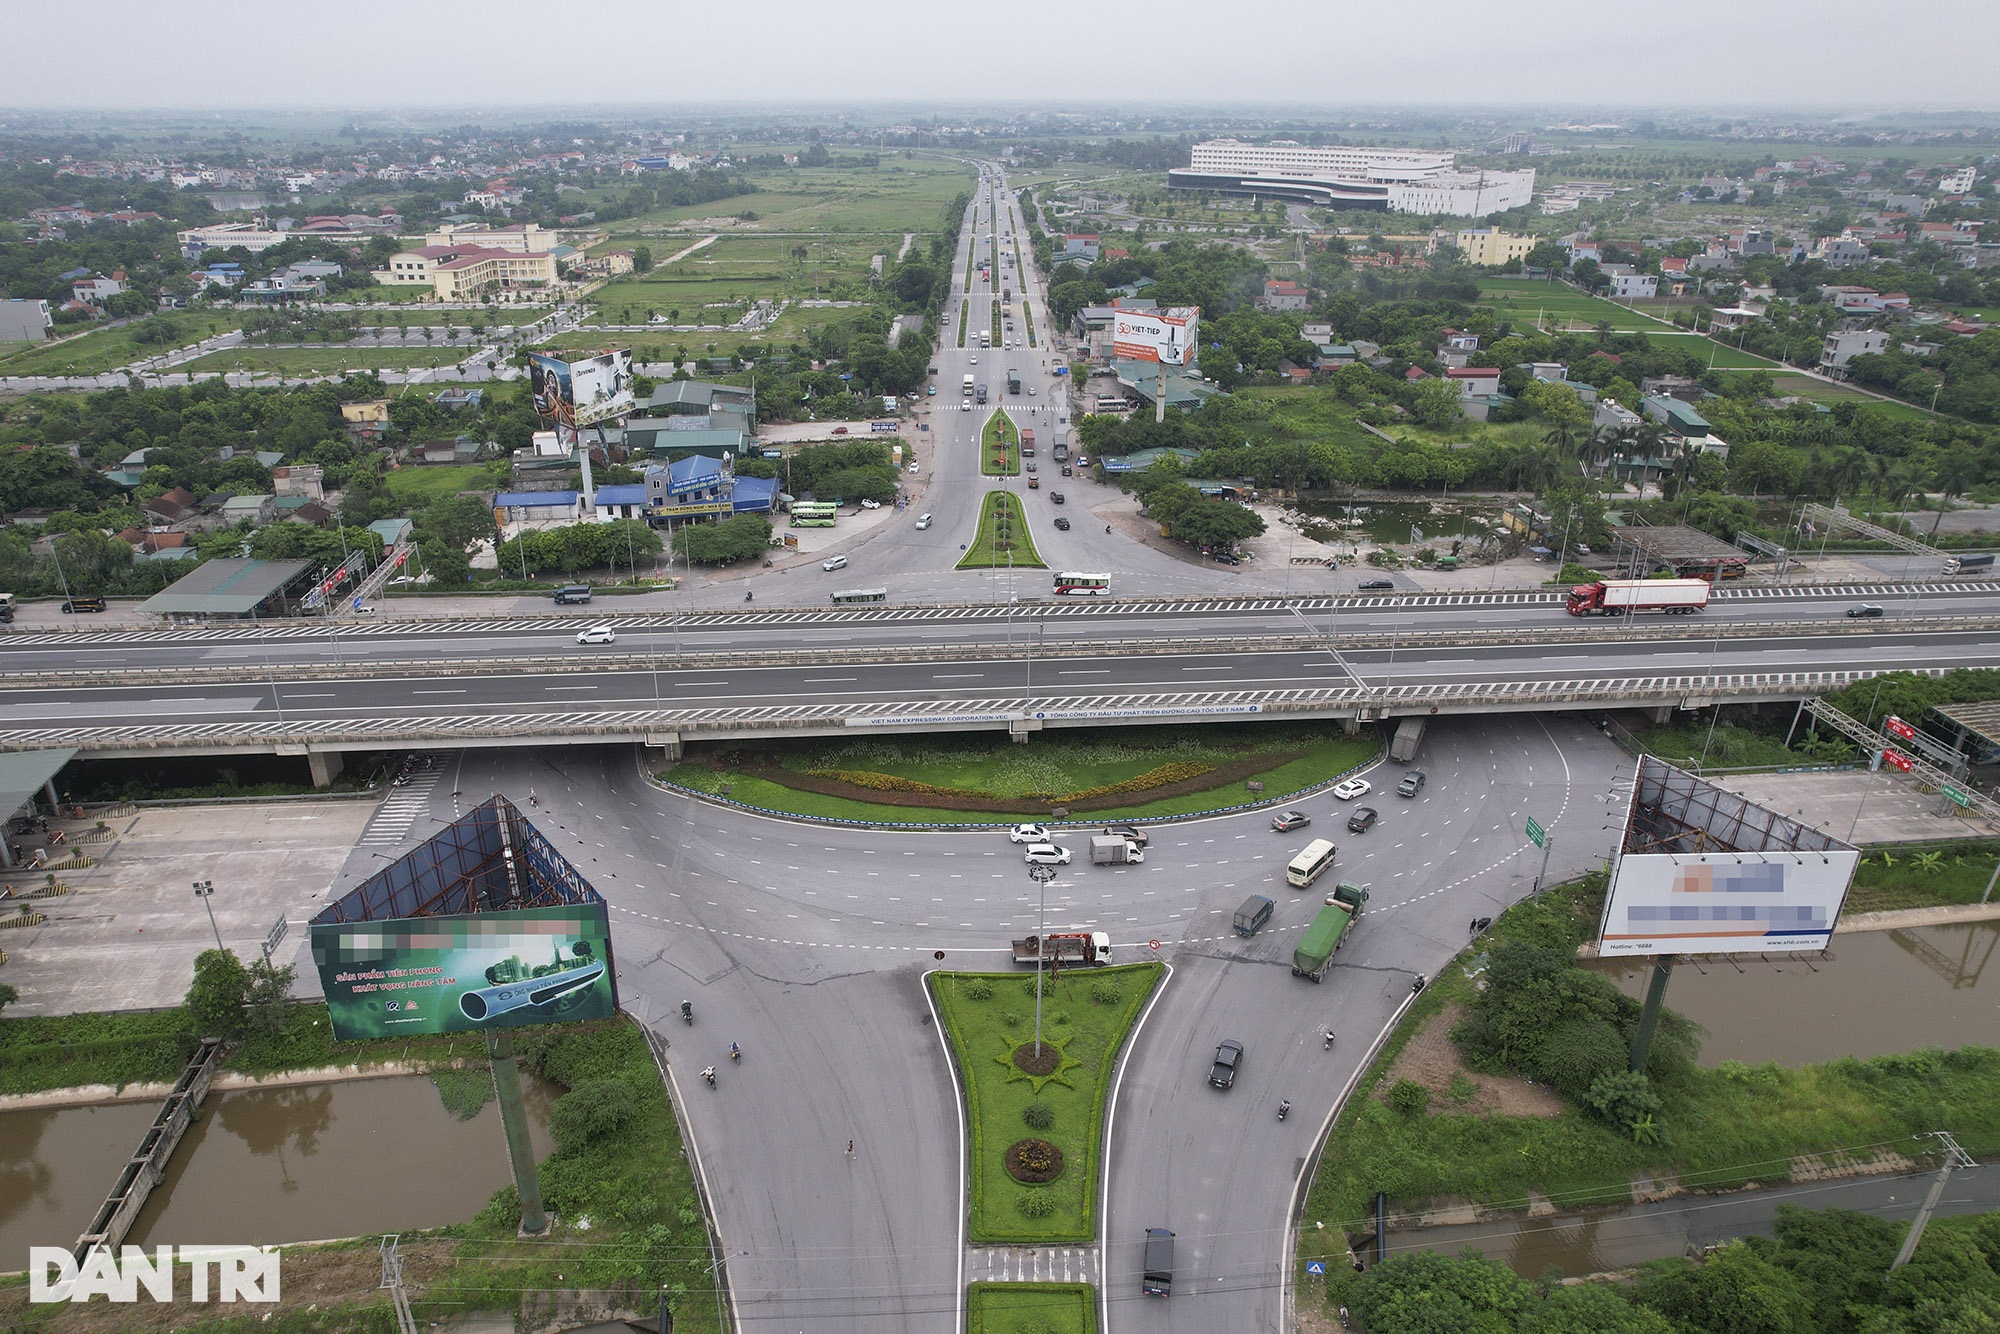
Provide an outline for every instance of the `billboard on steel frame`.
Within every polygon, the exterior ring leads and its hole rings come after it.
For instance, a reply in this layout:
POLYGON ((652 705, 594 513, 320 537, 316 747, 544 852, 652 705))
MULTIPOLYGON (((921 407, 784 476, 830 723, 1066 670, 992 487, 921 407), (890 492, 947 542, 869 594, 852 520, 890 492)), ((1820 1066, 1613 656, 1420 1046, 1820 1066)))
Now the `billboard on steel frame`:
POLYGON ((532 402, 536 413, 563 428, 573 429, 633 412, 635 404, 632 382, 632 362, 630 350, 617 350, 569 361, 555 354, 535 352, 528 353, 532 402))
POLYGON ((617 1012, 617 1000, 606 904, 597 901, 474 914, 315 924, 310 929, 312 952, 337 1040, 358 1040, 401 1034, 438 1034, 605 1018, 617 1012))

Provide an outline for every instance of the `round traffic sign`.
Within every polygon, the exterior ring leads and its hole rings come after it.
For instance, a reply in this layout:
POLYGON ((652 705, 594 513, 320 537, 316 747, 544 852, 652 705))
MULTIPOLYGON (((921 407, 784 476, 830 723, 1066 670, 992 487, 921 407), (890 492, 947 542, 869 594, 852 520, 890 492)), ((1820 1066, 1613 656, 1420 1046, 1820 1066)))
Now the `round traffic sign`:
POLYGON ((1158 951, 1161 947, 1161 942, 1157 939, 1150 939, 1148 942, 1148 948, 1154 951, 1158 951))

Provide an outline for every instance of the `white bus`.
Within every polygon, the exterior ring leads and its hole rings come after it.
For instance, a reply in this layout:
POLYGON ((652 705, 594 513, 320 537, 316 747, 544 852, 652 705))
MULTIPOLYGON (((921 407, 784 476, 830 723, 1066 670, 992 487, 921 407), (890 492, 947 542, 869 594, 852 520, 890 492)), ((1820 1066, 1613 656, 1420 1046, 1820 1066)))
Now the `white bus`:
POLYGON ((1290 862, 1286 874, 1287 883, 1296 888, 1309 888, 1335 863, 1336 845, 1328 840, 1314 840, 1290 862))
POLYGON ((1059 572, 1054 575, 1054 594, 1058 596, 1110 595, 1110 575, 1097 573, 1059 572))
POLYGON ((856 604, 885 602, 889 596, 886 589, 876 588, 838 591, 830 594, 830 601, 835 604, 856 604))

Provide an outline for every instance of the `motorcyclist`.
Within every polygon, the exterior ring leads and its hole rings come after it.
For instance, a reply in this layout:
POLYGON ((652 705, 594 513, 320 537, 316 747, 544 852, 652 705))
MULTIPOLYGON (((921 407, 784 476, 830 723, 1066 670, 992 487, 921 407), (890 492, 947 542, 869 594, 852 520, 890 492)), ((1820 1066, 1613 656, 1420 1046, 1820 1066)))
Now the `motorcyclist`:
POLYGON ((754 601, 754 591, 746 590, 745 599, 746 603, 754 601))
POLYGON ((1413 995, 1421 992, 1427 986, 1427 978, 1425 974, 1420 973, 1415 976, 1412 986, 1412 991, 1413 995))
POLYGON ((701 1072, 701 1076, 711 1087, 715 1085, 716 1079, 716 1067, 710 1066, 705 1068, 701 1072))
POLYGON ((1332 1027, 1328 1027, 1324 1032, 1325 1048, 1330 1049, 1334 1043, 1336 1034, 1332 1027))
POLYGON ((731 1042, 729 1049, 729 1053, 732 1061, 740 1060, 741 1050, 739 1046, 736 1042, 731 1042))
POLYGON ((1281 1100, 1278 1115, 1280 1120, 1285 1119, 1291 1105, 1288 1099, 1281 1100))
POLYGON ((680 1006, 680 1013, 684 1020, 691 1022, 692 1016, 692 1008, 691 1001, 684 1000, 680 1006))

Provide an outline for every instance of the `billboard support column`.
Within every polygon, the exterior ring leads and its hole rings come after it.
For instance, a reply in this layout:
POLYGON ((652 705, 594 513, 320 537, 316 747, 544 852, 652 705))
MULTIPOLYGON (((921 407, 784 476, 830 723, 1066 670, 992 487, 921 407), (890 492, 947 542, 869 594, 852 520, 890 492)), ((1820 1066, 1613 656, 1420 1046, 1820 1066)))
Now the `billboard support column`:
POLYGON ((1673 956, 1663 956, 1657 960, 1635 1036, 1629 1069, 1634 1072, 1643 1073, 1673 966, 1673 956))
POLYGON ((512 1051, 511 1037, 506 1031, 492 1031, 487 1034, 487 1045, 507 1147, 521 1209, 520 1233, 527 1236, 539 1236, 548 1232, 548 1220, 540 1190, 521 1087, 518 1061, 512 1051))

